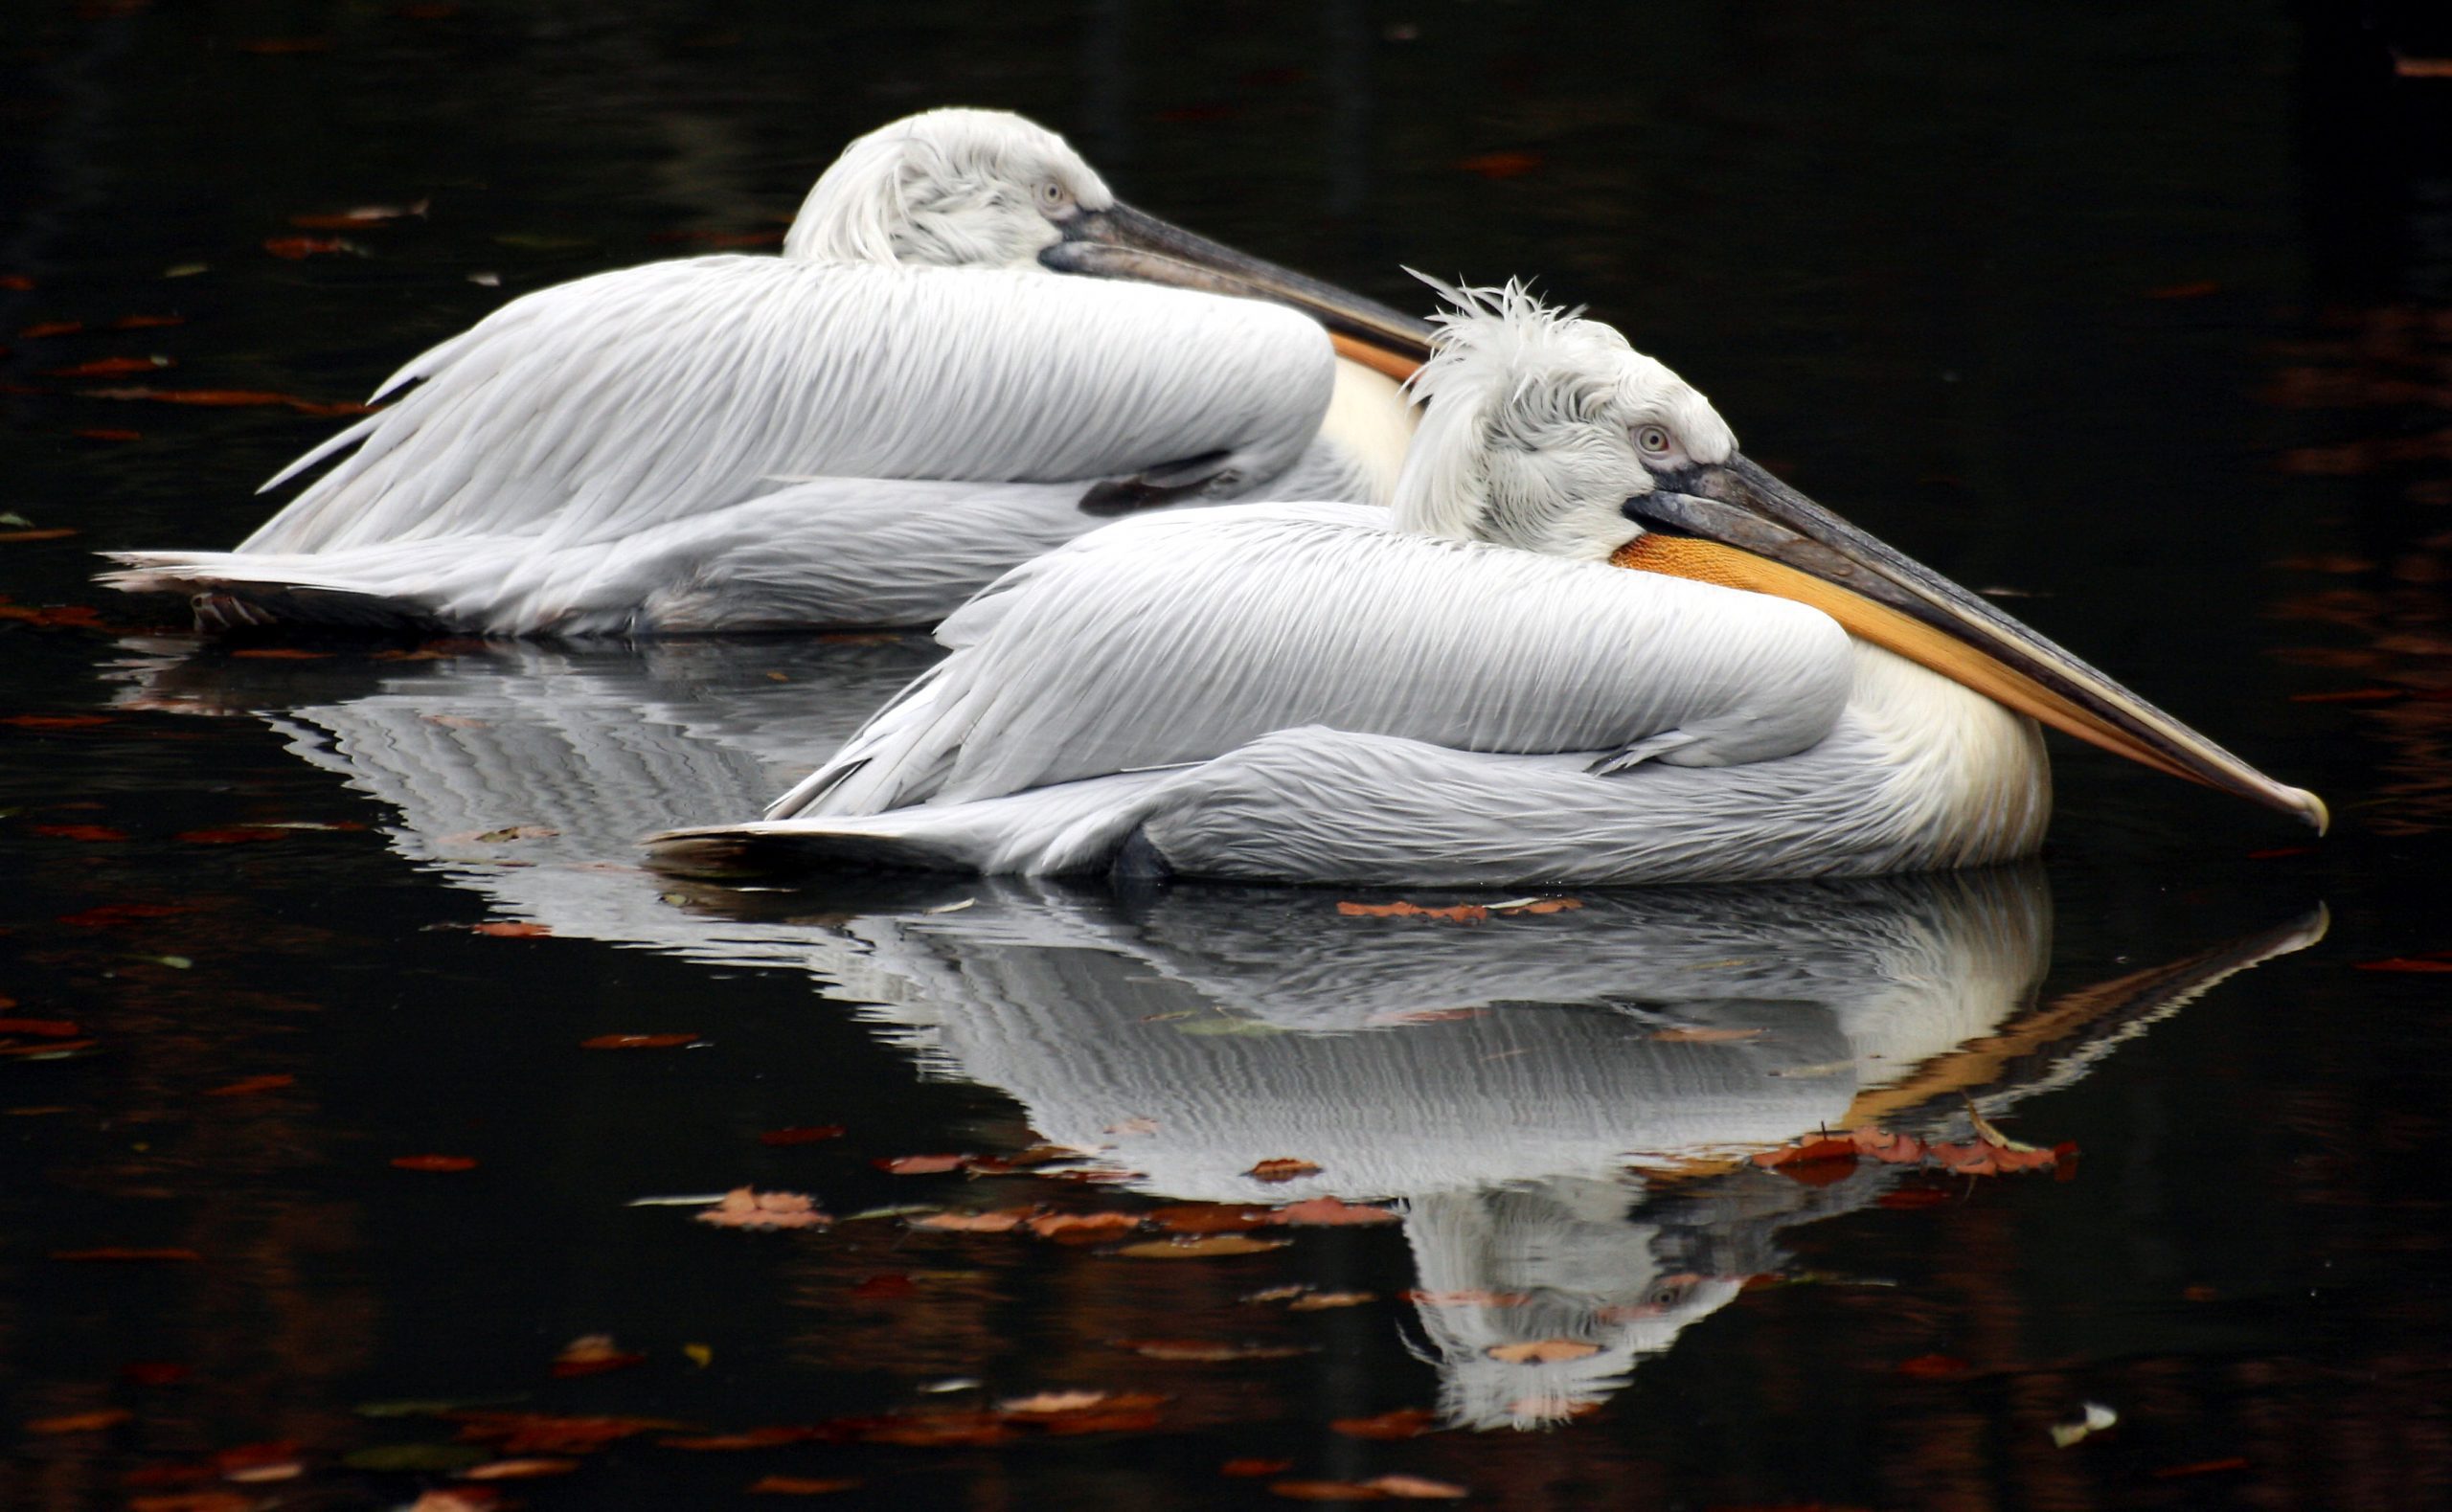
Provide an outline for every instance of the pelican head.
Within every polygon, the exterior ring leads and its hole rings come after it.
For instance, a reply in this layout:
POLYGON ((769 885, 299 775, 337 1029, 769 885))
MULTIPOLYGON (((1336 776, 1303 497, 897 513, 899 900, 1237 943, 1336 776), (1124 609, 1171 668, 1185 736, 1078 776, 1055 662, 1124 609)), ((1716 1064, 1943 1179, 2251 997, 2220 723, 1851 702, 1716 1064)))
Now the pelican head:
POLYGON ((1515 282, 1501 288, 1450 287, 1431 281, 1452 307, 1435 319, 1434 353, 1412 383, 1426 407, 1393 501, 1399 527, 1449 538, 1477 539, 1786 597, 1821 608, 1856 637, 1903 655, 2027 715, 2142 763, 2296 815, 2323 832, 2329 817, 2316 795, 2275 781, 1991 604, 1817 505, 1741 454, 1730 427, 1696 391, 1609 327, 1545 305, 1515 282))
POLYGON ((1120 202, 1099 174, 1059 136, 1011 112, 942 107, 893 122, 853 141, 816 182, 785 237, 784 256, 798 260, 1026 268, 1159 282, 1289 305, 1327 326, 1346 354, 1401 378, 1429 352, 1427 324, 1373 301, 1210 241, 1120 202))

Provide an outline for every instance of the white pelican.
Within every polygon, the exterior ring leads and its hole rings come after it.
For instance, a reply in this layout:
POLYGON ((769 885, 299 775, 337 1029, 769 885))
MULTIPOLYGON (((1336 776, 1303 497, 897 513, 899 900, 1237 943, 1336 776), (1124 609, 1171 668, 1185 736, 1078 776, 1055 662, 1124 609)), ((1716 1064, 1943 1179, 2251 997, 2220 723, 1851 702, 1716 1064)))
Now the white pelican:
POLYGON ((1732 431, 1697 392, 1605 327, 1553 311, 1514 288, 1447 292, 1456 306, 1414 389, 1428 403, 1388 511, 1309 503, 1193 511, 1122 523, 1018 569, 945 621, 937 636, 955 652, 881 711, 835 757, 750 824, 658 836, 668 857, 783 848, 840 860, 1032 873, 1124 866, 1241 879, 1478 884, 1765 879, 1976 865, 2032 852, 2047 825, 2050 780, 2035 717, 2152 766, 2326 824, 2316 796, 2273 781, 1986 602, 1826 511, 1738 454, 1732 431))
POLYGON ((1123 204, 1059 136, 1004 112, 942 108, 894 123, 853 142, 812 188, 777 257, 726 255, 664 261, 589 277, 523 297, 405 366, 375 396, 418 386, 288 465, 265 488, 349 453, 233 552, 118 552, 114 587, 192 594, 205 626, 289 621, 397 625, 504 635, 642 634, 934 621, 1001 572, 1131 508, 1254 494, 1385 503, 1409 423, 1395 382, 1426 353, 1424 323, 1183 232, 1123 204))

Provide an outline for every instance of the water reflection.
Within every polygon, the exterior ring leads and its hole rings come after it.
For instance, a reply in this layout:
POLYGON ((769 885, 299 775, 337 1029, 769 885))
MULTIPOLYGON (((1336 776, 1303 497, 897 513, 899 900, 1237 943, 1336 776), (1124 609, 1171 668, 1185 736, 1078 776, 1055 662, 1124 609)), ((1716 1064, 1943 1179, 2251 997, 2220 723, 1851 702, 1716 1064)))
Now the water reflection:
POLYGON ((557 935, 654 947, 697 960, 809 971, 931 1073, 999 1089, 1046 1140, 1099 1151, 1148 1196, 1203 1202, 1399 1201, 1414 1268, 1414 1322, 1454 1424, 1518 1427, 1578 1414, 1758 1278, 1789 1271, 1782 1232, 1931 1178, 1871 1163, 1819 1185, 1751 1165, 1747 1151, 1860 1123, 1964 1139, 1969 1102, 1996 1118, 2037 1091, 2065 1084, 2226 976, 2319 937, 2322 913, 2124 977, 2038 1002, 2052 949, 2050 894, 2036 868, 1777 887, 1581 893, 1571 910, 1462 920, 1354 915, 1318 890, 1177 888, 1149 897, 1011 879, 916 878, 825 891, 739 890, 658 876, 636 866, 636 837, 660 825, 742 810, 780 786, 927 658, 924 642, 666 644, 639 654, 515 646, 438 662, 383 665, 131 658, 126 702, 264 713, 300 755, 384 802, 397 852, 557 935), (1570 1360, 1511 1360, 1510 1345, 1562 1340, 1593 1348, 1570 1360), (1264 1185, 1247 1173, 1279 1157, 1313 1162, 1317 1172, 1264 1185))

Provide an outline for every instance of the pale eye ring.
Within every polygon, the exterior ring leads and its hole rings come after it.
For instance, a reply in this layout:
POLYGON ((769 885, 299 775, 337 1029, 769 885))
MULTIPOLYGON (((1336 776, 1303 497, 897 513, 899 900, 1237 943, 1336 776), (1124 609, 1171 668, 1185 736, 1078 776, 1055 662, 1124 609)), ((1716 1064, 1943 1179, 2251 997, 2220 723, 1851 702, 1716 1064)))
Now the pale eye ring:
POLYGON ((1051 179, 1041 183, 1037 192, 1037 198, 1042 208, 1051 213, 1059 212, 1070 207, 1073 202, 1073 194, 1060 182, 1051 179))
POLYGON ((1664 456, 1670 449, 1670 437, 1664 427, 1656 425, 1646 425, 1638 429, 1635 436, 1636 442, 1640 449, 1646 453, 1664 456))

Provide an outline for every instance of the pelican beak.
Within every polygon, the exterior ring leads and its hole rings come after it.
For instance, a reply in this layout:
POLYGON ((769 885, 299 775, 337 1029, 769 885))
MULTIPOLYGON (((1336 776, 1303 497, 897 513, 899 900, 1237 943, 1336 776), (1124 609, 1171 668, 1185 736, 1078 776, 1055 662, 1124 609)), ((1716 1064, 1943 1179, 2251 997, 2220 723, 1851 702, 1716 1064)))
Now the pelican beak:
POLYGON ((1039 253, 1039 262, 1056 271, 1163 283, 1231 296, 1266 300, 1305 311, 1327 327, 1340 355, 1402 381, 1430 356, 1433 329, 1426 322, 1367 298, 1244 254, 1119 202, 1104 211, 1080 211, 1060 223, 1062 239, 1039 253))
POLYGON ((1776 595, 1820 607, 1854 635, 1919 663, 2018 711, 2140 763, 2299 816, 2322 833, 2329 824, 2327 810, 2314 794, 2275 781, 1996 607, 1831 513, 1739 454, 1721 464, 1695 464, 1661 480, 1664 487, 1627 501, 1623 512, 1646 530, 1611 557, 1615 564, 1776 595))

